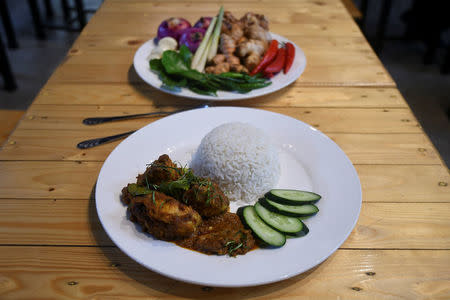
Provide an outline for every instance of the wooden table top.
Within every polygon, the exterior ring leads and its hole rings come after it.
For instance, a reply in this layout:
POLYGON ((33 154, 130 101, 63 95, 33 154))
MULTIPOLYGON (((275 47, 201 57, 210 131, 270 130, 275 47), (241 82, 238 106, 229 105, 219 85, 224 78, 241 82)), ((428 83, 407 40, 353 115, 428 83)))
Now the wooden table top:
POLYGON ((0 152, 0 299, 135 299, 150 298, 179 299, 192 298, 215 299, 299 299, 305 297, 313 299, 450 298, 450 211, 449 174, 440 157, 377 57, 339 0, 290 0, 279 2, 266 0, 188 1, 107 0, 85 28, 65 59, 41 91, 0 152), (256 287, 238 288, 212 288, 179 282, 147 270, 121 252, 106 235, 97 217, 93 190, 102 163, 119 141, 86 150, 78 150, 75 145, 82 140, 137 129, 157 119, 139 119, 90 127, 80 123, 84 117, 119 115, 197 105, 198 101, 180 98, 162 93, 148 86, 139 79, 132 66, 133 54, 142 43, 154 36, 159 23, 169 16, 182 16, 192 21, 203 15, 213 15, 223 1, 226 9, 238 15, 247 11, 262 13, 269 17, 271 30, 296 42, 305 52, 308 64, 303 75, 289 87, 267 96, 255 99, 219 103, 223 105, 255 107, 291 116, 314 126, 334 140, 351 159, 360 177, 363 193, 363 205, 357 225, 345 243, 323 263, 308 272, 280 282, 256 287))

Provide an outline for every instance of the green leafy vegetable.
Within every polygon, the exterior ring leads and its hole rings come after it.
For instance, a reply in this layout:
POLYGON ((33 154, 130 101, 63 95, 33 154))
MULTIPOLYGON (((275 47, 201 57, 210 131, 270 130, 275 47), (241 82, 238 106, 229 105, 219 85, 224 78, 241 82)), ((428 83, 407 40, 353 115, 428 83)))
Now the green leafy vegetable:
POLYGON ((150 66, 151 70, 157 73, 163 84, 162 88, 172 90, 176 90, 182 87, 188 88, 195 93, 207 95, 215 95, 218 90, 234 91, 241 93, 247 93, 254 89, 264 88, 272 83, 263 78, 240 73, 229 72, 217 75, 213 74, 207 74, 199 72, 189 67, 192 55, 187 47, 182 46, 179 52, 168 50, 164 52, 161 59, 154 59, 150 61, 150 66))
POLYGON ((186 45, 183 45, 180 47, 179 54, 181 57, 186 66, 190 66, 191 64, 192 58, 193 56, 189 49, 186 45))

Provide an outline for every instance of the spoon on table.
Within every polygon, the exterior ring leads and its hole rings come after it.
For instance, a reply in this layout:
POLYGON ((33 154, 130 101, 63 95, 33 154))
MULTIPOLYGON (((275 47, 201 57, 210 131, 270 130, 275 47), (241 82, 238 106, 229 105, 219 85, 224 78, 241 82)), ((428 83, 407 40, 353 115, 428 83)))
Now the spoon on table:
MULTIPOLYGON (((85 149, 94 147, 123 138, 135 132, 135 130, 127 132, 111 136, 104 137, 87 140, 81 142, 77 144, 77 148, 81 149, 85 149)), ((210 106, 205 104, 197 107, 184 109, 171 112, 157 112, 145 114, 141 114, 124 116, 116 117, 94 118, 89 118, 92 119, 106 119, 97 123, 92 123, 88 124, 83 121, 84 124, 90 125, 113 121, 117 120, 121 120, 129 118, 134 118, 151 115, 166 114, 168 115, 191 109, 206 108, 210 106)))

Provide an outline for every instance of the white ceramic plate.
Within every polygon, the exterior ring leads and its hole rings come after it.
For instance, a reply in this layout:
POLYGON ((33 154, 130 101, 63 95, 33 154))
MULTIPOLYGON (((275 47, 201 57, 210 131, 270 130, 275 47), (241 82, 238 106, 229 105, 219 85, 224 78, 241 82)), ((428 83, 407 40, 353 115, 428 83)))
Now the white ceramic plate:
POLYGON ((264 88, 254 90, 248 93, 243 94, 232 92, 220 91, 217 93, 217 97, 197 94, 185 88, 180 89, 180 91, 176 92, 161 88, 162 83, 157 74, 156 74, 150 70, 148 57, 155 45, 152 39, 144 43, 137 51, 134 58, 134 67, 138 75, 146 82, 152 86, 164 92, 183 97, 198 99, 217 101, 224 100, 237 100, 256 97, 268 94, 276 91, 285 87, 298 79, 303 72, 306 66, 306 59, 302 50, 291 41, 277 34, 271 33, 272 37, 280 42, 290 42, 294 45, 296 50, 293 64, 290 70, 286 75, 282 71, 271 79, 272 84, 264 88))
MULTIPOLYGON (((298 120, 279 114, 255 109, 231 107, 216 107, 182 112, 156 121, 139 130, 116 147, 106 160, 100 172, 96 188, 96 205, 100 221, 109 236, 120 249, 137 262, 152 270, 172 278, 197 284, 212 286, 235 287, 258 285, 283 280, 306 271, 320 263, 333 253, 346 239, 354 227, 359 215, 361 204, 361 189, 358 176, 351 162, 340 148, 324 134, 312 127, 298 120), (188 163, 204 135, 220 124, 237 121, 247 122, 265 131, 280 148, 281 177, 277 187, 309 190, 321 194, 323 198, 316 204, 320 210, 318 214, 304 221, 310 229, 309 234, 300 238, 288 239, 285 246, 275 249, 257 249, 237 258, 225 256, 211 256, 188 250, 171 243, 154 239, 151 235, 141 232, 140 227, 129 220, 126 214, 126 206, 121 203, 120 198, 121 189, 131 182, 135 182, 137 174, 144 172, 146 165, 165 153, 175 160, 183 164, 188 163)), ((235 211, 236 207, 232 205, 230 211, 235 211)))

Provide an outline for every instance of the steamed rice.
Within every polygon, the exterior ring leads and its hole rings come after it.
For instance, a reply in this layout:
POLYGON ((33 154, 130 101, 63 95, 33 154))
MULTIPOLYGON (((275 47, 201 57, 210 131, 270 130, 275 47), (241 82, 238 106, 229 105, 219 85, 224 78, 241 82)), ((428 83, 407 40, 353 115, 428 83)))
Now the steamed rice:
POLYGON ((222 189, 231 201, 236 201, 244 203, 252 203, 277 184, 280 172, 280 166, 277 148, 272 143, 268 136, 261 130, 249 124, 237 122, 222 124, 211 131, 202 139, 201 143, 193 157, 191 167, 197 176, 208 177, 217 182, 222 189))

